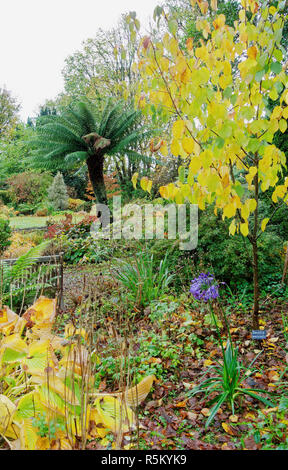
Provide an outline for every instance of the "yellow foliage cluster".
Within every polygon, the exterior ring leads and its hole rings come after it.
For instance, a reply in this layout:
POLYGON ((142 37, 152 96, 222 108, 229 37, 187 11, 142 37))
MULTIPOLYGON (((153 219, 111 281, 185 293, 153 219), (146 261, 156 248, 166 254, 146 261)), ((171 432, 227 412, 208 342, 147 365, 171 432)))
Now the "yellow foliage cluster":
POLYGON ((76 212, 82 209, 83 209, 83 207, 85 202, 83 200, 79 199, 68 198, 68 209, 76 212))
POLYGON ((135 428, 136 418, 133 408, 146 398, 154 381, 154 376, 148 376, 137 385, 127 390, 109 394, 101 393, 94 389, 93 377, 91 370, 91 349, 87 333, 83 328, 77 329, 71 324, 66 325, 64 336, 60 337, 53 333, 52 329, 56 314, 56 300, 44 297, 40 297, 33 306, 28 309, 21 318, 7 307, 3 307, 0 311, 0 378, 2 385, 0 397, 0 433, 13 449, 32 450, 61 449, 72 449, 77 439, 82 439, 82 444, 88 438, 104 438, 110 431, 116 434, 129 432, 135 428))
POLYGON ((11 238, 12 243, 7 250, 3 253, 3 258, 17 258, 25 254, 29 250, 35 246, 39 244, 42 239, 43 235, 39 232, 33 233, 28 233, 24 234, 19 232, 13 232, 11 238))
MULTIPOLYGON (((187 200, 204 210, 207 204, 214 203, 216 212, 221 209, 223 216, 231 219, 230 234, 240 232, 247 237, 250 231, 249 217, 258 210, 258 193, 273 189, 272 201, 276 204, 280 199, 288 204, 288 179, 280 183, 286 160, 285 154, 272 143, 274 135, 279 129, 283 134, 287 130, 288 108, 288 75, 282 63, 283 55, 280 43, 284 24, 283 7, 263 6, 259 15, 259 5, 253 0, 242 0, 238 19, 232 27, 227 25, 225 16, 221 14, 211 22, 206 14, 210 4, 205 0, 192 0, 192 6, 198 5, 203 16, 198 17, 196 25, 203 37, 196 45, 191 37, 187 41, 185 52, 177 35, 177 23, 166 16, 168 28, 157 43, 144 36, 139 48, 138 69, 142 79, 137 102, 147 114, 152 108, 161 110, 171 122, 171 141, 162 142, 158 150, 166 157, 169 149, 172 156, 182 158, 186 177, 179 177, 179 181, 159 189, 163 198, 182 203, 187 200), (267 104, 269 99, 273 101, 279 100, 279 105, 274 107, 273 112, 269 111, 267 104), (251 198, 251 192, 256 194, 251 198)), ((268 222, 265 218, 260 224, 263 231, 268 222)), ((217 2, 211 1, 211 10, 217 9, 217 2)))

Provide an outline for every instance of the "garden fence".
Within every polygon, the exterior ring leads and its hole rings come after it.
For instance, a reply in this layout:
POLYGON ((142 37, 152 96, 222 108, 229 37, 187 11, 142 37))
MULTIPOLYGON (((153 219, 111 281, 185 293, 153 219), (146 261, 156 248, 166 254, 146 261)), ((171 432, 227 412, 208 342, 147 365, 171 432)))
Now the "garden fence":
MULTIPOLYGON (((58 308, 63 309, 64 305, 63 292, 63 253, 56 255, 35 257, 30 259, 34 261, 32 265, 25 269, 22 278, 15 280, 10 288, 13 293, 13 288, 17 289, 25 284, 33 275, 34 283, 36 278, 37 290, 37 294, 43 295, 48 286, 54 292, 57 297, 58 308)), ((4 259, 0 260, 0 264, 13 265, 18 259, 4 259)))

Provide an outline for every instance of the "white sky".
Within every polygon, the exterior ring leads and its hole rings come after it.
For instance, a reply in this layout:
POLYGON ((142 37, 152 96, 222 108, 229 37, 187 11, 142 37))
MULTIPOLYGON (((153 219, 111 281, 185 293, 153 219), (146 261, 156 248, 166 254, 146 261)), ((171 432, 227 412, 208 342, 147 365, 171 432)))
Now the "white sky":
POLYGON ((95 36, 98 28, 109 29, 116 25, 121 14, 131 11, 136 11, 141 22, 147 22, 148 17, 152 17, 155 6, 161 2, 156 0, 32 0, 2 0, 0 11, 0 88, 4 84, 21 105, 21 118, 26 120, 28 116, 32 116, 36 114, 39 105, 44 103, 46 99, 52 99, 63 90, 63 82, 61 72, 66 57, 80 48, 82 41, 95 36))

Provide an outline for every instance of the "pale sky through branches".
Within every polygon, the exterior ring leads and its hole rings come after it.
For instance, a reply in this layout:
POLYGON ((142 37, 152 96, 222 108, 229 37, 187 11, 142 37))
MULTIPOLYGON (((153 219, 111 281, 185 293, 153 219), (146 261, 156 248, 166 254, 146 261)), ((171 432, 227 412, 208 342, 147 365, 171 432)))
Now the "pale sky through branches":
POLYGON ((136 10, 138 19, 147 24, 149 17, 152 17, 155 6, 161 2, 157 0, 54 0, 47 1, 41 0, 2 0, 1 5, 0 30, 0 87, 6 86, 17 99, 21 106, 21 118, 26 120, 28 116, 32 116, 37 113, 39 105, 43 104, 46 99, 53 99, 64 87, 61 71, 64 66, 64 60, 70 54, 81 48, 82 41, 95 36, 98 28, 109 29, 116 26, 121 14, 136 10))

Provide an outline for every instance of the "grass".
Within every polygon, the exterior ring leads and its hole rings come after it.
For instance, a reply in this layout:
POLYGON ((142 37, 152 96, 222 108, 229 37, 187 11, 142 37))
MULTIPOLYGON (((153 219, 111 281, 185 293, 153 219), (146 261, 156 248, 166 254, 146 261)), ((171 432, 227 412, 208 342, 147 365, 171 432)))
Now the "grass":
MULTIPOLYGON (((63 214, 58 214, 54 216, 36 217, 38 216, 24 216, 12 217, 8 220, 10 220, 10 224, 12 229, 21 229, 38 228, 45 227, 47 221, 52 219, 56 222, 60 221, 60 220, 65 218, 64 212, 63 214)), ((75 222, 80 221, 83 217, 83 215, 73 214, 73 221, 75 222)))

